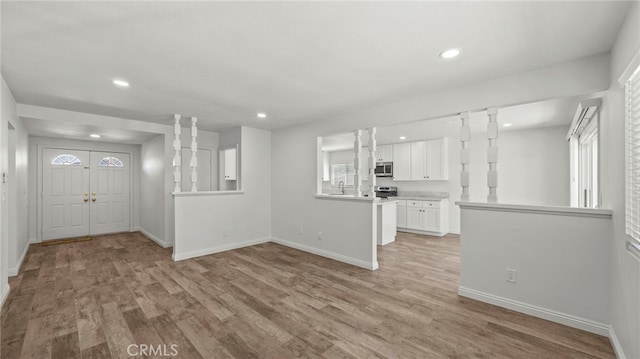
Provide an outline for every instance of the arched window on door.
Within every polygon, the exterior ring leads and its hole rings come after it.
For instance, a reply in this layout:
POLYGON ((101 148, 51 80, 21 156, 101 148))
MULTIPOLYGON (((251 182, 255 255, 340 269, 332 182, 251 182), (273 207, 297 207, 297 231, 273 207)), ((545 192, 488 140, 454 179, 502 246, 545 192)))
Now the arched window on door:
POLYGON ((70 154, 62 154, 53 158, 51 162, 52 165, 66 165, 81 166, 82 164, 80 160, 75 156, 70 154))
POLYGON ((109 157, 105 157, 98 162, 98 167, 124 167, 123 163, 120 159, 116 157, 108 156, 109 157))

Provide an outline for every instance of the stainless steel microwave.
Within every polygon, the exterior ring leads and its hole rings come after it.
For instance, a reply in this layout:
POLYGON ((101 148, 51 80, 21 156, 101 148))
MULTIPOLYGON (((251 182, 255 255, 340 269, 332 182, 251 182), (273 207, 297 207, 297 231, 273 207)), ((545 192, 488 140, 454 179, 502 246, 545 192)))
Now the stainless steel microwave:
POLYGON ((375 173, 377 177, 392 177, 393 175, 393 163, 391 162, 380 162, 376 163, 375 173))

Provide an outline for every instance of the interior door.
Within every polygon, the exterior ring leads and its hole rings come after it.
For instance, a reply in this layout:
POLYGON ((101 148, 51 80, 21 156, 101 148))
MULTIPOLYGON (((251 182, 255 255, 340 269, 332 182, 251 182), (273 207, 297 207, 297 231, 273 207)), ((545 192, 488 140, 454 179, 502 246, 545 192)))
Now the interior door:
POLYGON ((94 235, 107 233, 124 232, 130 230, 130 191, 129 180, 130 162, 129 155, 124 153, 90 152, 91 161, 90 180, 91 185, 90 202, 90 234, 94 235))
POLYGON ((78 151, 55 149, 44 149, 42 158, 43 174, 42 203, 42 239, 47 240, 61 238, 79 237, 88 235, 90 226, 89 221, 89 166, 90 154, 86 151, 78 151))

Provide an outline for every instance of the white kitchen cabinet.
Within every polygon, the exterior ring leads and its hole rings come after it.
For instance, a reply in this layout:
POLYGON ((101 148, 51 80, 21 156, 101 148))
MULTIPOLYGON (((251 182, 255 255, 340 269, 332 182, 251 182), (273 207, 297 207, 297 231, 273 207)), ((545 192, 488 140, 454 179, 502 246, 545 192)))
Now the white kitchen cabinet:
POLYGON ((224 180, 237 180, 237 148, 231 148, 224 150, 224 180))
POLYGON ((424 220, 422 210, 422 208, 416 207, 407 207, 407 211, 406 228, 419 230, 423 230, 423 224, 424 220))
POLYGON ((397 181, 411 180, 411 143, 402 143, 400 144, 394 144, 392 148, 393 166, 393 179, 397 181))
POLYGON ((397 211, 397 227, 404 228, 406 227, 407 219, 407 209, 406 205, 402 205, 398 204, 397 211))
POLYGON ((377 162, 391 162, 394 160, 393 157, 393 146, 391 145, 384 145, 380 146, 377 146, 376 150, 376 154, 377 162))
POLYGON ((393 145, 394 180, 401 181, 448 180, 448 138, 441 138, 439 139, 397 144, 393 145))
POLYGON ((443 199, 441 200, 402 200, 398 201, 397 220, 397 226, 401 229, 409 230, 411 232, 442 236, 448 233, 449 229, 448 212, 448 200, 443 199))
POLYGON ((411 148, 411 156, 410 160, 411 166, 411 174, 410 176, 411 180, 422 180, 426 179, 426 141, 420 141, 416 142, 410 142, 411 148))
POLYGON ((441 138, 439 139, 425 141, 425 166, 424 179, 429 180, 448 180, 448 138, 441 138))
POLYGON ((438 209, 427 208, 423 208, 422 212, 423 214, 423 225, 422 229, 427 231, 440 232, 440 223, 439 219, 440 215, 440 210, 438 209))

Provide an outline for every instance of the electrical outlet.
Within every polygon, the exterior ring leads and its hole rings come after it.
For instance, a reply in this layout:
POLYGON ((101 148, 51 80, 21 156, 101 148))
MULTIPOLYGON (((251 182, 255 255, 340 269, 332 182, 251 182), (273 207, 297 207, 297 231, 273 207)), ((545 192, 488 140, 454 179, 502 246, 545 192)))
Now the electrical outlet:
POLYGON ((322 240, 323 238, 322 232, 318 232, 318 240, 322 240))
POLYGON ((303 235, 304 231, 302 226, 299 226, 298 231, 299 235, 303 235))
POLYGON ((507 268, 506 271, 506 281, 512 283, 517 283, 517 272, 516 270, 507 268))

